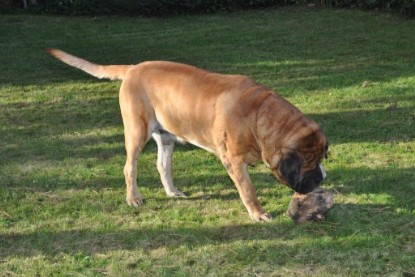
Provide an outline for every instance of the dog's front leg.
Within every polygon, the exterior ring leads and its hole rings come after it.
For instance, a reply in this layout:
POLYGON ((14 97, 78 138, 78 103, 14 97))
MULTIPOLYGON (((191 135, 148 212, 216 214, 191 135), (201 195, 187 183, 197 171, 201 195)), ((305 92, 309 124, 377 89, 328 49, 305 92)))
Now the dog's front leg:
POLYGON ((156 141, 158 149, 157 164, 157 168, 159 172, 162 183, 166 192, 167 196, 174 197, 185 197, 186 195, 182 192, 175 188, 173 181, 172 174, 172 156, 174 148, 174 142, 171 137, 170 134, 164 131, 155 131, 152 135, 153 139, 156 141))
POLYGON ((239 193, 240 197, 244 204, 251 218, 257 222, 265 221, 266 222, 271 220, 272 216, 264 211, 258 201, 256 193, 247 170, 247 164, 242 161, 242 159, 235 158, 233 159, 229 159, 225 156, 221 158, 224 165, 227 170, 229 175, 233 181, 239 193))

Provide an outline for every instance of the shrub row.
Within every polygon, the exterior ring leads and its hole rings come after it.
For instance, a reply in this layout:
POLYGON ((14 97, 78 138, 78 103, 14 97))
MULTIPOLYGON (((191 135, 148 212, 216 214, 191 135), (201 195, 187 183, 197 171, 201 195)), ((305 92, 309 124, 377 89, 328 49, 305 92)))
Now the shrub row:
MULTIPOLYGON (((312 3, 318 6, 326 6, 338 8, 358 8, 370 10, 395 11, 408 16, 415 16, 415 0, 37 0, 35 5, 29 0, 27 11, 37 13, 57 14, 70 15, 136 15, 155 16, 188 13, 205 13, 214 12, 220 10, 226 10, 230 11, 235 9, 254 8, 260 8, 280 5, 293 4, 301 4, 312 3)), ((18 0, 0 0, 0 11, 16 11, 22 9, 24 1, 18 0)))
POLYGON ((340 8, 358 8, 366 10, 375 10, 386 11, 397 12, 406 16, 415 17, 415 0, 312 0, 307 2, 312 2, 317 5, 333 7, 340 8))
MULTIPOLYGON (((244 8, 254 8, 265 7, 292 2, 294 0, 37 0, 36 4, 32 4, 30 0, 28 0, 28 12, 70 15, 145 15, 152 16, 167 15, 187 13, 207 13, 222 10, 229 10, 244 8)), ((19 0, 0 0, 0 10, 9 11, 15 11, 23 8, 23 1, 19 0)))

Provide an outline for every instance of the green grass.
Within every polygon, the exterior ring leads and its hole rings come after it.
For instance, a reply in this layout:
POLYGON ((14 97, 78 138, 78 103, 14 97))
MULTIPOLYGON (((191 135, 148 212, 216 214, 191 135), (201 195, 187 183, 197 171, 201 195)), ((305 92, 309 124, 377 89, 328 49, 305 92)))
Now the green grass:
POLYGON ((284 8, 275 10, 238 12, 227 14, 163 18, 85 18, 2 15, 0 19, 0 276, 276 276, 415 276, 415 22, 383 14, 298 8, 284 8), (166 198, 155 167, 156 149, 154 142, 148 145, 139 163, 139 187, 146 200, 145 205, 136 209, 125 205, 125 187, 122 172, 125 158, 122 127, 117 98, 119 82, 99 81, 53 59, 44 52, 45 47, 55 47, 100 63, 130 64, 146 60, 172 60, 191 64, 215 71, 250 75, 281 94, 322 125, 331 142, 330 154, 325 166, 329 175, 323 187, 334 190, 336 203, 325 222, 296 225, 285 214, 292 192, 277 182, 262 163, 250 170, 262 205, 275 217, 270 224, 257 224, 250 220, 225 170, 214 156, 189 145, 177 146, 174 158, 175 184, 190 197, 183 199, 166 198))

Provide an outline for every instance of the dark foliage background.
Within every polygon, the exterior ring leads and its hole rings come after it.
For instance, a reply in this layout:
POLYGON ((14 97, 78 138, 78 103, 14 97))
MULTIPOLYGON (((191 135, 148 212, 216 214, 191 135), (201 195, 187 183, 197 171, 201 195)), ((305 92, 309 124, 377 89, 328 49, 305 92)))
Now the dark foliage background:
MULTIPOLYGON (((225 10, 230 11, 239 9, 254 8, 260 8, 292 4, 313 4, 317 6, 325 6, 339 8, 358 8, 368 10, 376 10, 396 12, 411 17, 415 16, 415 0, 139 0, 141 1, 133 0, 37 0, 35 4, 28 0, 28 7, 26 11, 32 13, 39 13, 69 15, 131 15, 154 16, 162 16, 189 13, 209 13, 221 10, 225 10)), ((0 12, 18 12, 23 10, 23 0, 0 0, 0 12)))

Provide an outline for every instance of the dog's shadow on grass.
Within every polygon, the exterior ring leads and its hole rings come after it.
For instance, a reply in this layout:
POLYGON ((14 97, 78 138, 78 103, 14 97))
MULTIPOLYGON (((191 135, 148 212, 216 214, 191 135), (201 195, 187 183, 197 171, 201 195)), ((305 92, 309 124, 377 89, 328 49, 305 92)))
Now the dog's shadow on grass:
MULTIPOLYGON (((313 237, 327 236, 332 237, 333 241, 316 240, 312 243, 322 243, 321 247, 328 247, 332 244, 346 249, 345 242, 357 234, 369 244, 375 244, 380 236, 387 236, 391 233, 402 233, 404 243, 415 226, 412 212, 415 208, 413 174, 415 168, 399 168, 382 171, 375 169, 351 169, 328 170, 328 183, 332 184, 335 195, 339 200, 343 195, 354 197, 368 197, 364 204, 357 204, 346 202, 336 202, 333 208, 329 211, 327 221, 320 223, 308 223, 301 225, 296 225, 288 219, 281 220, 282 215, 269 211, 278 218, 276 223, 264 224, 246 223, 215 227, 211 226, 182 224, 185 227, 171 226, 159 226, 137 225, 137 228, 115 230, 77 228, 69 231, 49 231, 43 228, 26 233, 4 233, 0 235, 0 260, 15 256, 30 257, 41 254, 51 259, 61 253, 67 254, 80 253, 87 256, 105 253, 118 250, 137 250, 145 253, 160 248, 176 248, 184 245, 190 248, 223 243, 241 242, 245 245, 240 248, 241 252, 255 250, 250 245, 242 242, 255 239, 262 241, 270 241, 270 250, 278 247, 277 237, 280 241, 295 239, 302 236, 313 237), (372 197, 379 202, 375 195, 386 197, 382 203, 370 204, 372 197), (349 176, 348 180, 341 179, 343 175, 349 176)), ((280 186, 271 174, 259 173, 252 173, 251 177, 257 189, 259 197, 271 202, 272 195, 265 195, 269 186, 280 186)), ((179 177, 175 182, 182 191, 197 191, 201 187, 198 182, 209 184, 210 180, 203 177, 179 177)), ((235 188, 233 192, 217 193, 208 192, 197 196, 190 195, 185 201, 198 201, 208 199, 240 200, 235 188)), ((224 171, 222 175, 212 177, 223 188, 232 188, 232 183, 224 171)), ((150 190, 162 188, 160 182, 156 176, 142 178, 150 190)), ((166 197, 152 197, 152 203, 163 208, 163 202, 172 200, 166 197)), ((102 189, 110 185, 96 185, 102 189)), ((281 242, 281 247, 291 247, 281 242)), ((117 178, 117 182, 122 183, 122 178, 117 178)))
POLYGON ((268 232, 262 233, 259 231, 266 229, 276 230, 278 227, 271 225, 247 224, 245 225, 239 225, 220 227, 183 227, 167 228, 162 226, 153 228, 149 227, 140 227, 136 229, 123 230, 107 232, 103 230, 85 230, 53 232, 44 230, 26 234, 18 234, 0 235, 0 242, 1 246, 0 258, 6 258, 9 256, 34 256, 42 254, 52 257, 60 253, 82 253, 89 255, 104 253, 108 251, 119 250, 135 250, 133 249, 148 251, 162 247, 178 247, 184 244, 193 247, 221 242, 229 242, 235 240, 250 240, 254 237, 261 239, 272 239, 275 235, 268 232))
MULTIPOLYGON (((255 240, 262 241, 269 241, 269 247, 274 251, 279 247, 290 247, 283 241, 299 239, 298 243, 290 243, 291 247, 306 247, 302 243, 301 237, 316 238, 313 242, 313 247, 336 247, 348 248, 345 242, 358 234, 365 243, 376 244, 380 236, 389 237, 390 233, 401 233, 408 236, 408 230, 413 229, 415 225, 412 215, 408 214, 396 217, 393 211, 382 205, 372 204, 361 205, 357 204, 343 204, 335 207, 329 213, 327 221, 321 222, 309 222, 302 224, 296 224, 287 218, 276 223, 253 223, 237 224, 214 227, 210 226, 180 227, 157 226, 151 227, 145 225, 134 228, 108 231, 104 229, 81 229, 66 231, 50 231, 43 229, 32 232, 19 234, 13 233, 0 235, 0 261, 9 257, 29 257, 43 255, 51 259, 63 253, 71 255, 75 253, 90 256, 119 250, 148 252, 161 248, 171 248, 184 247, 193 248, 224 243, 242 242, 241 251, 254 250, 252 245, 243 242, 255 240), (350 218, 351 224, 340 224, 337 220, 343 221, 345 217, 350 218), (320 236, 333 237, 332 241, 320 240, 320 236)), ((403 241, 410 240, 410 237, 403 237, 403 241)))

